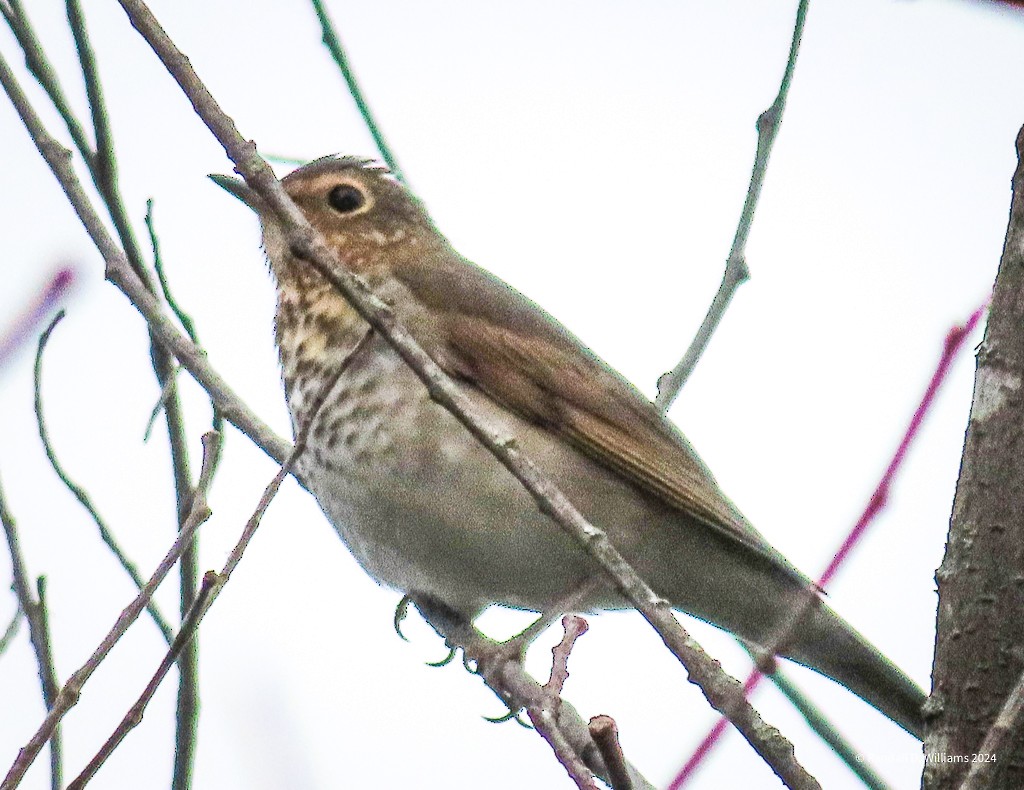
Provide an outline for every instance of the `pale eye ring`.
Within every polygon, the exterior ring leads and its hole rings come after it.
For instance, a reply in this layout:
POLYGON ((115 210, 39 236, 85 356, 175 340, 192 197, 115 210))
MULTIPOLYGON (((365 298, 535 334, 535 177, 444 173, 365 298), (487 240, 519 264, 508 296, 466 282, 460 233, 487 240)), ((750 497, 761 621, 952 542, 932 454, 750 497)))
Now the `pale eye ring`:
POLYGON ((335 210, 343 214, 351 214, 362 208, 366 202, 366 196, 359 188, 351 184, 341 184, 332 188, 327 197, 329 205, 335 210))

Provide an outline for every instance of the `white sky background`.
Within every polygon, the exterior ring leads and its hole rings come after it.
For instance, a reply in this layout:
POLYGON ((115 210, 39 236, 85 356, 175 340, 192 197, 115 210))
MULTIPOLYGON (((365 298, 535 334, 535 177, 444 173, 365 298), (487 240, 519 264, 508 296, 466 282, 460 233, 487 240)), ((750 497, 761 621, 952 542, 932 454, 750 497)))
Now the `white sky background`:
MULTIPOLYGON (((933 370, 945 332, 984 300, 994 277, 1005 229, 1016 132, 1024 121, 1024 16, 969 2, 815 1, 810 10, 801 57, 748 250, 752 273, 672 413, 738 505, 803 571, 818 573, 866 502, 933 370)), ((686 347, 717 287, 749 177, 756 117, 774 98, 791 35, 795 2, 520 2, 514 5, 421 1, 329 5, 357 73, 410 180, 456 247, 541 303, 648 394, 686 347)), ((359 570, 307 494, 290 482, 273 504, 241 567, 201 628, 202 702, 196 788, 474 787, 519 788, 572 786, 536 733, 481 720, 503 711, 492 694, 458 665, 432 670, 443 644, 412 614, 402 643, 390 626, 398 594, 380 588, 359 570)), ((46 358, 45 399, 51 434, 66 467, 86 488, 146 575, 170 545, 174 531, 170 469, 162 421, 147 446, 140 439, 157 394, 141 319, 102 277, 102 263, 6 101, 0 103, 2 152, 0 317, 7 321, 61 262, 73 261, 81 277, 46 358)), ((141 233, 145 199, 152 195, 169 278, 218 370, 279 433, 289 431, 272 340, 273 295, 253 216, 204 178, 231 165, 112 0, 85 4, 111 111, 127 203, 141 233)), ((315 16, 303 2, 161 2, 152 8, 243 132, 265 151, 309 159, 334 152, 374 154, 372 143, 320 41, 315 16)), ((929 681, 936 603, 933 574, 941 559, 969 405, 977 334, 971 338, 910 456, 885 512, 830 591, 833 605, 923 685, 929 681)), ((89 520, 51 473, 34 432, 29 347, 0 371, 0 472, 31 573, 48 575, 56 663, 62 680, 82 663, 134 593, 89 520)), ((565 694, 585 715, 615 716, 627 755, 656 783, 665 784, 716 718, 639 614, 598 615, 573 653, 565 694)), ((90 682, 64 728, 69 779, 94 753, 154 672, 165 644, 144 617, 90 682)), ((202 569, 219 568, 276 466, 231 429, 201 540, 202 569)), ((834 683, 791 669, 894 787, 916 787, 922 760, 917 742, 834 683)), ((143 721, 92 783, 97 789, 169 785, 175 678, 173 672, 143 721)), ((44 715, 25 628, 0 663, 0 762, 4 771, 44 715)), ((799 759, 830 789, 859 786, 773 688, 756 694, 756 707, 796 742, 799 759)), ((773 775, 733 731, 714 754, 694 787, 775 787, 773 775)), ((77 109, 86 110, 61 2, 27 3, 77 109)), ((715 629, 686 620, 700 640, 737 675, 749 668, 738 648, 715 629)), ((183 376, 194 465, 209 412, 198 388, 183 376)), ((531 653, 531 668, 545 678, 554 631, 531 653)), ((496 635, 512 631, 524 618, 489 615, 484 622, 496 635)), ((44 754, 23 787, 49 786, 44 754)), ((6 29, 0 39, 6 58, 21 64, 6 29)), ((169 584, 158 600, 172 614, 177 596, 169 584)), ((0 621, 8 622, 15 599, 0 595, 0 621)))

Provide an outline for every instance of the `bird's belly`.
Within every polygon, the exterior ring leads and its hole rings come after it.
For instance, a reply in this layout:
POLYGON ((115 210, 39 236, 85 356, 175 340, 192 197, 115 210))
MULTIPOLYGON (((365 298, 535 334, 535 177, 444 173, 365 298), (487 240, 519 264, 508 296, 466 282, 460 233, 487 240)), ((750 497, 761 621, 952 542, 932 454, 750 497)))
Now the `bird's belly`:
MULTIPOLYGON (((387 353, 370 365, 346 372, 339 396, 330 400, 321 413, 322 430, 314 429, 299 467, 300 475, 360 564, 378 581, 401 591, 427 594, 455 609, 472 615, 491 602, 540 610, 580 584, 595 568, 577 544, 541 512, 521 484, 446 411, 431 401, 425 388, 401 362, 387 353)), ((590 478, 592 469, 568 470, 573 463, 590 464, 541 430, 499 408, 475 390, 466 391, 491 424, 513 435, 544 469, 564 482, 566 472, 590 478)))
MULTIPOLYGON (((549 610, 589 579, 605 577, 583 548, 540 510, 521 484, 446 411, 430 400, 425 388, 389 349, 346 371, 340 385, 323 409, 299 464, 299 475, 360 564, 375 580, 403 592, 425 594, 471 617, 492 602, 532 610, 549 610)), ((690 519, 638 489, 541 428, 521 420, 473 388, 464 391, 490 424, 509 434, 585 516, 608 534, 611 541, 655 591, 682 609, 756 641, 799 587, 791 570, 690 519)), ((606 582, 583 602, 582 609, 622 607, 624 599, 606 582)))

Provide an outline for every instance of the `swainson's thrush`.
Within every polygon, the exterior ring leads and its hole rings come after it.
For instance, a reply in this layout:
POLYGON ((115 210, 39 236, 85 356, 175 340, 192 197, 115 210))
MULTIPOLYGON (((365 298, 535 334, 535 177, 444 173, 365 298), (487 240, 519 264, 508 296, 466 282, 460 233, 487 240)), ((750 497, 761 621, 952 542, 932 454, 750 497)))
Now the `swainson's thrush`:
MULTIPOLYGON (((365 278, 435 361, 453 377, 492 423, 510 433, 588 519, 603 529, 645 580, 674 606, 760 645, 772 641, 810 582, 756 531, 722 492, 685 437, 644 396, 532 301, 458 254, 432 224, 419 200, 382 168, 348 157, 319 159, 282 179, 288 194, 347 266, 365 278)), ((529 493, 449 413, 431 401, 424 386, 380 336, 367 336, 367 324, 317 272, 291 254, 274 216, 242 181, 217 175, 214 180, 258 212, 278 293, 276 336, 293 428, 300 426, 328 377, 359 346, 316 418, 297 471, 358 561, 375 580, 403 592, 427 597, 470 619, 491 603, 544 612, 601 571, 571 538, 539 511, 529 493)), ((790 640, 784 654, 838 681, 920 738, 923 691, 820 600, 790 640)), ((585 599, 582 609, 619 608, 626 603, 607 583, 585 599)))

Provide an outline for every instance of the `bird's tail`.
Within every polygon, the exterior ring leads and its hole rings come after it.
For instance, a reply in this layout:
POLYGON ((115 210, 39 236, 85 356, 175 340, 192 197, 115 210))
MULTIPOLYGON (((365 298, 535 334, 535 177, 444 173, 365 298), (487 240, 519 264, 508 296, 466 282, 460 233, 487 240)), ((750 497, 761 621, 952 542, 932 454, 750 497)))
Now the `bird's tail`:
POLYGON ((923 738, 924 725, 922 707, 926 699, 924 691, 851 626, 822 601, 818 601, 795 632, 797 636, 782 654, 839 682, 919 739, 923 738))

